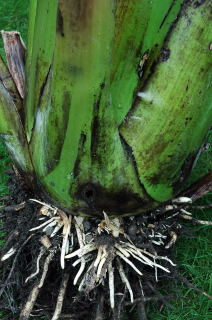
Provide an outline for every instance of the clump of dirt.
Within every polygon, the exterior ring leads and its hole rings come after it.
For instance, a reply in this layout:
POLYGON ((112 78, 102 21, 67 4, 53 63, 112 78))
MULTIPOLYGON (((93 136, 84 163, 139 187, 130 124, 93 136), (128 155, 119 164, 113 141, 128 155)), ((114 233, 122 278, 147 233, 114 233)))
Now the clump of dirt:
MULTIPOLYGON (((113 319, 119 320, 124 312, 128 312, 134 307, 138 307, 140 319, 146 319, 144 304, 149 301, 166 304, 173 296, 163 296, 159 293, 161 285, 168 279, 179 279, 192 287, 188 281, 178 274, 174 263, 173 250, 175 243, 183 230, 180 218, 182 205, 165 204, 151 213, 119 219, 118 221, 109 219, 106 214, 101 218, 83 218, 81 227, 75 219, 75 228, 70 232, 66 230, 67 238, 73 243, 68 255, 75 257, 75 266, 72 260, 64 260, 61 253, 64 243, 66 226, 64 221, 63 231, 51 237, 53 230, 63 219, 67 222, 72 219, 64 214, 48 213, 47 217, 37 213, 49 209, 37 202, 29 200, 38 196, 24 182, 19 175, 10 172, 10 196, 4 199, 4 205, 1 209, 1 216, 7 241, 1 251, 1 257, 12 255, 6 260, 1 262, 2 278, 0 285, 1 309, 6 311, 5 320, 15 320, 20 316, 19 320, 38 319, 43 316, 47 319, 90 319, 94 320, 113 319), (81 265, 82 271, 77 268, 77 255, 77 251, 81 265), (90 251, 86 255, 82 253, 87 247, 90 251), (27 308, 27 303, 33 305, 33 309, 27 308), (57 220, 53 226, 49 224, 57 220), (64 270, 60 267, 65 263, 64 270), (50 228, 45 228, 48 222, 50 228), (42 277, 45 282, 41 285, 42 277), (79 292, 80 282, 82 290, 79 292), (40 227, 43 222, 44 226, 40 227)), ((46 201, 39 197, 38 201, 46 201)))

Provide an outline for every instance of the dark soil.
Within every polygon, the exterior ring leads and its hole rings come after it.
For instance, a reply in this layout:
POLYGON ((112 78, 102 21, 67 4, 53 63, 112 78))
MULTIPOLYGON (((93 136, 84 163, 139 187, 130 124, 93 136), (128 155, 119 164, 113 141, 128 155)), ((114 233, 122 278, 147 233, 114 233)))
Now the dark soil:
MULTIPOLYGON (((4 203, 6 207, 1 209, 0 213, 3 220, 3 226, 5 234, 6 242, 1 252, 1 256, 8 251, 12 247, 17 249, 16 254, 1 264, 2 274, 2 279, 0 283, 0 290, 1 296, 0 305, 0 309, 6 311, 5 320, 13 320, 18 319, 18 316, 31 290, 38 278, 34 278, 25 285, 25 279, 36 270, 36 262, 39 252, 41 246, 40 239, 42 231, 35 232, 33 236, 29 230, 39 224, 37 213, 40 205, 28 200, 37 196, 25 184, 21 177, 14 174, 14 172, 10 172, 10 196, 5 198, 4 203)), ((66 263, 65 273, 70 272, 70 277, 60 319, 75 319, 79 320, 84 319, 92 320, 113 319, 121 319, 120 315, 124 312, 130 312, 132 305, 129 301, 129 296, 118 276, 115 273, 116 281, 115 291, 122 294, 116 295, 115 300, 117 307, 113 313, 110 310, 109 295, 107 281, 105 281, 105 285, 100 285, 95 289, 86 294, 78 292, 77 287, 73 285, 73 280, 78 269, 74 268, 71 263, 66 263)), ((174 261, 172 255, 172 249, 165 249, 164 246, 154 244, 155 237, 150 238, 154 229, 154 234, 159 233, 167 235, 165 246, 171 240, 170 231, 174 232, 179 236, 183 231, 178 217, 175 216, 175 212, 165 212, 163 206, 151 214, 124 218, 123 223, 125 231, 137 247, 143 248, 147 248, 149 252, 156 253, 162 256, 167 256, 174 261)), ((170 275, 161 270, 158 273, 158 283, 155 279, 155 269, 145 265, 139 264, 139 269, 144 275, 142 278, 142 286, 145 297, 141 294, 141 289, 138 284, 138 277, 135 272, 128 268, 128 275, 132 288, 136 292, 137 306, 139 310, 140 318, 145 320, 144 302, 149 301, 154 301, 160 305, 169 303, 169 297, 164 297, 159 294, 161 285, 165 283, 167 279, 175 279, 176 268, 170 266, 167 261, 163 261, 163 266, 168 267, 171 271, 170 275)), ((56 255, 52 261, 43 287, 40 292, 32 313, 32 319, 51 319, 52 315, 54 311, 59 289, 64 272, 60 266, 60 252, 59 248, 61 237, 60 235, 53 238, 53 246, 58 249, 56 255)), ((85 231, 96 234, 96 229, 101 220, 98 218, 88 218, 84 224, 85 231)), ((98 242, 111 241, 111 237, 103 234, 99 236, 96 235, 98 242)), ((48 252, 48 248, 41 259, 41 270, 48 252)))

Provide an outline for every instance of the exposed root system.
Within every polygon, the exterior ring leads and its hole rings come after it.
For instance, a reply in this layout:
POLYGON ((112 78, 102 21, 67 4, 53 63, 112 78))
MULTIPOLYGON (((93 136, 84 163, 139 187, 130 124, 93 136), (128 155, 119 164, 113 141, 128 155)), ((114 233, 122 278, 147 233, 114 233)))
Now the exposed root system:
POLYGON ((191 201, 190 197, 179 197, 152 212, 145 215, 121 218, 109 218, 109 213, 103 212, 102 219, 77 216, 72 216, 41 200, 32 198, 32 194, 25 193, 23 184, 18 187, 14 192, 15 198, 6 200, 5 205, 1 207, 2 215, 5 219, 5 228, 10 231, 4 248, 1 255, 1 262, 4 266, 3 279, 1 284, 0 291, 2 309, 10 311, 9 319, 15 319, 26 320, 42 316, 52 320, 67 319, 93 319, 97 320, 110 319, 119 320, 126 308, 137 307, 140 319, 146 320, 145 303, 149 301, 156 301, 160 300, 166 305, 170 299, 180 298, 173 296, 161 296, 156 289, 158 281, 171 277, 181 281, 191 288, 211 299, 207 293, 198 289, 178 273, 177 267, 170 250, 175 244, 182 230, 181 222, 183 218, 196 224, 211 225, 211 222, 202 221, 194 219, 187 208, 191 201))
POLYGON ((22 310, 21 311, 19 319, 21 320, 25 320, 29 319, 31 313, 33 309, 39 293, 41 288, 43 287, 44 282, 46 278, 49 267, 49 265, 54 255, 54 251, 53 250, 49 252, 49 253, 45 260, 44 264, 43 269, 40 280, 36 283, 32 289, 28 298, 22 310))

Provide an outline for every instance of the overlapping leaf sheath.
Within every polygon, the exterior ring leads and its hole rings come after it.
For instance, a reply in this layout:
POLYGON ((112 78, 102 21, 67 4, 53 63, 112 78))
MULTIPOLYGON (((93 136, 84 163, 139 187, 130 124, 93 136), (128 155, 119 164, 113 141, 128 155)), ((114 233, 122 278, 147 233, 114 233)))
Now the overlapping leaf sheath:
POLYGON ((163 54, 154 71, 140 91, 132 109, 120 131, 124 138, 131 147, 135 158, 141 183, 144 185, 149 195, 158 201, 170 199, 178 186, 188 174, 192 168, 192 164, 212 122, 212 97, 211 74, 212 68, 211 33, 212 29, 211 14, 212 3, 207 0, 201 7, 195 8, 191 6, 186 11, 182 11, 180 19, 165 43, 165 49, 168 53, 168 59, 164 59, 163 54), (139 138, 142 143, 138 143, 139 138))
POLYGON ((18 166, 23 172, 27 172, 30 179, 33 171, 30 155, 21 117, 22 117, 23 103, 21 98, 10 74, 2 59, 0 59, 0 135, 3 139, 5 143, 13 158, 18 166))
POLYGON ((144 211, 173 196, 179 188, 179 184, 191 168, 197 152, 204 139, 212 120, 210 76, 211 66, 210 36, 211 24, 211 5, 209 0, 200 4, 195 1, 167 0, 160 4, 147 0, 91 0, 69 0, 51 1, 31 0, 28 48, 26 70, 26 96, 24 102, 24 122, 28 144, 37 180, 44 190, 58 204, 81 213, 96 214, 106 210, 111 214, 129 214, 144 211))

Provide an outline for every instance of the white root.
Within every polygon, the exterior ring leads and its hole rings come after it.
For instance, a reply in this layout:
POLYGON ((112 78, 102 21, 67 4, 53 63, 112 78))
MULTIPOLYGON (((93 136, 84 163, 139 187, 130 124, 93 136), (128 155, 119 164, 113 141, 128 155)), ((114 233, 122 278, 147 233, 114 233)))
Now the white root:
POLYGON ((90 243, 81 248, 65 256, 65 259, 69 259, 76 256, 81 257, 84 255, 97 249, 97 247, 94 243, 90 243))
POLYGON ((165 249, 169 249, 170 247, 174 245, 177 239, 177 234, 173 231, 170 232, 171 239, 165 247, 165 249))
POLYGON ((180 211, 185 214, 191 216, 192 214, 184 209, 181 209, 180 211))
POLYGON ((118 265, 118 269, 120 276, 120 277, 122 281, 126 286, 129 292, 130 296, 131 303, 135 302, 134 301, 134 298, 132 289, 130 284, 124 272, 124 270, 123 265, 122 265, 120 260, 118 259, 117 258, 118 265))
POLYGON ((8 252, 2 256, 1 261, 4 261, 11 257, 14 253, 15 255, 16 249, 12 247, 13 248, 10 248, 8 252))
POLYGON ((101 260, 98 266, 96 277, 96 282, 98 283, 101 276, 101 272, 104 265, 106 261, 107 257, 108 256, 104 256, 101 260))
POLYGON ((142 284, 140 279, 139 278, 139 283, 141 290, 142 296, 144 296, 144 292, 142 284))
POLYGON ((108 252, 105 245, 104 247, 103 245, 103 250, 102 248, 103 253, 101 257, 101 260, 98 266, 96 277, 96 281, 98 284, 100 277, 101 279, 101 272, 104 265, 106 261, 108 256, 108 252))
POLYGON ((111 309, 114 309, 115 305, 115 300, 114 295, 115 297, 114 282, 114 271, 112 265, 112 263, 110 262, 108 267, 108 271, 109 285, 110 302, 111 309))
POLYGON ((96 267, 96 269, 101 259, 102 254, 103 250, 102 246, 101 245, 98 249, 98 251, 96 259, 94 262, 94 267, 96 267))
POLYGON ((85 263, 85 259, 83 256, 81 259, 81 265, 79 270, 74 279, 73 284, 76 285, 85 268, 86 262, 85 263))
MULTIPOLYGON (((86 279, 86 274, 85 274, 79 285, 78 290, 79 291, 81 291, 83 286, 86 279)), ((88 273, 93 267, 93 261, 88 268, 86 273, 88 273)))
MULTIPOLYGON (((131 285, 124 268, 126 266, 124 262, 132 268, 139 276, 143 275, 139 269, 138 261, 155 269, 155 278, 158 282, 158 273, 160 269, 170 274, 169 269, 157 263, 160 260, 167 260, 172 266, 176 266, 168 257, 158 256, 156 251, 151 253, 143 249, 137 248, 122 228, 120 219, 110 219, 104 211, 104 218, 98 226, 97 231, 107 233, 114 238, 115 243, 110 249, 110 244, 106 245, 99 245, 100 242, 95 241, 95 237, 89 236, 86 241, 86 235, 84 229, 84 217, 78 216, 73 217, 73 221, 77 236, 77 241, 78 249, 74 251, 73 235, 71 228, 72 217, 67 215, 62 211, 46 204, 38 200, 34 200, 44 206, 44 215, 51 216, 49 220, 34 228, 31 231, 43 228, 43 232, 50 227, 54 227, 50 237, 54 237, 61 228, 63 236, 60 261, 62 270, 65 268, 65 259, 70 259, 76 257, 76 261, 72 262, 73 267, 80 266, 73 280, 73 284, 78 286, 78 290, 91 290, 96 284, 101 284, 108 272, 108 281, 110 297, 110 305, 113 310, 115 306, 115 295, 114 272, 113 262, 114 263, 120 276, 122 282, 129 293, 131 304, 135 301, 131 285), (121 242, 119 236, 121 233, 125 238, 121 242)), ((148 235, 154 244, 163 245, 167 238, 168 227, 165 226, 161 233, 156 231, 155 225, 151 225, 152 234, 148 235)), ((166 210, 170 210, 177 209, 179 203, 191 203, 191 198, 181 197, 173 200, 166 210)), ((64 298, 62 290, 61 293, 60 303, 56 308, 52 320, 59 319, 61 312, 61 302, 64 298)), ((177 234, 170 230, 171 239, 166 246, 167 249, 172 246, 177 239, 177 234)), ((35 276, 40 272, 39 265, 41 257, 41 252, 37 259, 37 267, 36 272, 27 278, 26 282, 35 276)), ((173 214, 184 214, 191 219, 191 217, 186 215, 186 211, 179 208, 178 212, 173 214)), ((145 223, 142 224, 146 227, 145 223)))
POLYGON ((38 219, 40 221, 45 220, 45 217, 42 217, 38 219))
POLYGON ((192 199, 188 197, 180 197, 175 199, 174 200, 173 198, 172 203, 181 204, 192 203, 192 199))
POLYGON ((52 227, 56 225, 57 223, 57 221, 54 221, 48 224, 48 225, 44 227, 42 231, 45 232, 47 229, 52 227))
POLYGON ((180 217, 186 220, 190 220, 189 221, 193 220, 193 217, 189 215, 185 214, 181 214, 180 217))
POLYGON ((179 216, 183 219, 191 221, 194 221, 194 223, 202 225, 212 225, 212 221, 199 220, 192 217, 192 216, 186 214, 182 214, 179 216))
MULTIPOLYGON (((84 218, 79 216, 74 218, 75 226, 76 231, 79 245, 81 249, 84 248, 85 244, 85 237, 83 224, 84 218)), ((81 257, 80 261, 81 265, 79 270, 76 275, 74 279, 73 284, 76 285, 85 268, 86 262, 84 257, 81 257)))
MULTIPOLYGON (((138 256, 143 260, 146 262, 142 262, 149 265, 153 265, 153 262, 143 254, 140 252, 146 253, 146 251, 142 250, 141 250, 133 245, 132 245, 128 243, 127 244, 129 248, 126 249, 130 252, 136 253, 135 254, 138 256)), ((154 255, 152 255, 150 256, 154 258, 154 255)))
POLYGON ((129 250, 128 248, 129 252, 133 252, 134 253, 138 256, 143 260, 146 262, 143 262, 143 263, 147 262, 145 263, 152 266, 153 266, 153 262, 139 251, 136 247, 130 246, 129 250))
POLYGON ((30 294, 26 303, 21 311, 19 320, 25 320, 29 319, 31 313, 33 309, 34 305, 36 301, 41 288, 42 288, 43 285, 48 271, 49 265, 55 253, 54 251, 51 251, 47 257, 46 258, 43 269, 43 273, 42 274, 39 282, 35 285, 30 293, 30 294))
POLYGON ((149 262, 151 263, 149 263, 144 260, 139 256, 138 257, 135 253, 134 254, 132 250, 129 250, 131 256, 136 259, 143 263, 143 264, 148 265, 151 267, 153 267, 153 265, 151 261, 149 262))
POLYGON ((172 261, 166 257, 164 257, 156 256, 144 250, 137 248, 132 245, 128 243, 127 245, 131 248, 127 249, 130 254, 136 259, 141 261, 143 263, 151 266, 152 267, 157 267, 169 273, 171 272, 166 268, 158 264, 154 261, 152 261, 146 257, 141 252, 150 256, 154 259, 153 260, 157 259, 161 259, 166 260, 170 262, 170 264, 174 265, 172 261))
POLYGON ((77 259, 72 265, 74 267, 76 267, 80 262, 81 264, 81 258, 77 259))
POLYGON ((70 246, 71 250, 73 250, 74 244, 74 237, 72 232, 70 236, 71 240, 71 248, 70 246))
POLYGON ((38 230, 39 229, 49 224, 57 218, 53 217, 52 218, 48 220, 40 225, 29 230, 30 231, 38 230))
POLYGON ((64 299, 65 294, 66 290, 70 275, 67 273, 66 273, 63 278, 61 284, 59 292, 55 309, 53 316, 51 320, 59 320, 60 318, 61 313, 64 299))
POLYGON ((65 258, 67 247, 68 238, 70 233, 71 223, 71 221, 72 219, 70 215, 66 222, 63 229, 63 239, 61 251, 61 258, 60 256, 61 268, 64 269, 65 267, 65 258))
POLYGON ((67 255, 69 251, 69 237, 67 240, 65 251, 65 255, 67 255))
POLYGON ((155 258, 154 260, 155 270, 155 279, 157 283, 158 281, 158 274, 157 267, 155 262, 155 258))
POLYGON ((134 258, 152 267, 157 267, 163 270, 168 273, 170 273, 170 271, 166 268, 160 265, 155 262, 155 258, 153 259, 154 261, 152 261, 150 260, 140 253, 135 251, 137 254, 137 255, 132 252, 134 250, 130 249, 132 250, 131 253, 134 258), (143 257, 141 258, 145 259, 146 263, 142 261, 139 257, 143 257))
POLYGON ((166 260, 167 261, 173 266, 175 266, 177 265, 173 263, 169 258, 165 256, 161 256, 155 255, 145 250, 138 248, 137 248, 134 246, 128 243, 129 244, 127 244, 130 248, 135 249, 140 252, 142 252, 142 253, 147 255, 153 258, 154 259, 166 260))
POLYGON ((165 212, 170 211, 177 208, 177 206, 175 205, 166 205, 165 208, 165 212))
POLYGON ((172 266, 176 266, 177 265, 173 263, 168 257, 164 256, 155 256, 155 259, 165 260, 169 262, 172 266))
POLYGON ((170 273, 170 270, 156 263, 155 260, 157 257, 153 259, 155 261, 152 262, 152 266, 155 267, 156 267, 163 270, 164 271, 168 273, 170 273))
POLYGON ((136 267, 133 263, 120 252, 117 250, 116 249, 116 254, 128 264, 141 276, 143 275, 136 267))
POLYGON ((167 219, 171 219, 176 216, 179 215, 180 212, 177 212, 173 214, 172 215, 167 217, 166 219, 169 220, 167 219))
POLYGON ((40 204, 48 208, 53 211, 56 209, 57 208, 55 208, 48 204, 44 202, 40 201, 36 199, 29 199, 29 200, 40 204))
POLYGON ((50 237, 54 237, 58 231, 62 228, 63 225, 59 223, 58 223, 51 234, 50 237))
POLYGON ((130 253, 126 250, 128 249, 126 249, 119 244, 117 242, 115 245, 115 249, 116 247, 125 257, 129 258, 130 257, 130 253))
POLYGON ((139 248, 136 249, 139 250, 141 252, 142 252, 147 255, 153 258, 154 260, 154 258, 157 259, 165 260, 169 262, 172 266, 176 266, 177 265, 173 263, 168 257, 164 256, 160 256, 152 254, 149 252, 139 248))
POLYGON ((202 225, 212 225, 212 221, 207 221, 203 220, 193 219, 195 223, 202 225))
POLYGON ((165 235, 160 234, 162 233, 159 233, 155 234, 156 239, 157 237, 162 239, 166 239, 168 237, 165 235))
POLYGON ((158 245, 162 245, 160 244, 164 245, 164 243, 161 239, 158 241, 152 240, 152 243, 158 245))
POLYGON ((36 264, 36 271, 30 275, 30 276, 26 278, 25 283, 27 283, 30 279, 34 278, 38 273, 39 275, 40 269, 40 260, 43 255, 44 255, 45 251, 46 250, 42 247, 38 256, 36 264))

